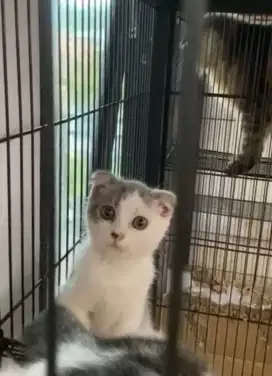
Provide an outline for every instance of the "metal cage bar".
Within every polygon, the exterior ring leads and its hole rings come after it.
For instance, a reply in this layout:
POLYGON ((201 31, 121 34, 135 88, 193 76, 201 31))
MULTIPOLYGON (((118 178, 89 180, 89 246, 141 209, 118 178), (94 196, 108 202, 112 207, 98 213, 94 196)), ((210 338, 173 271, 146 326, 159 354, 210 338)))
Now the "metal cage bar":
POLYGON ((55 209, 55 157, 53 117, 53 84, 52 53, 52 39, 51 2, 48 0, 39 0, 39 24, 40 46, 40 73, 41 101, 41 109, 40 122, 42 127, 41 132, 41 147, 40 151, 41 159, 41 191, 40 214, 41 221, 40 224, 40 241, 41 245, 40 254, 40 277, 43 281, 40 290, 40 310, 42 311, 47 305, 47 280, 46 275, 48 271, 50 256, 55 254, 55 241, 54 237, 55 231, 55 226, 54 222, 55 214, 54 207, 55 209))
POLYGON ((130 16, 128 28, 128 36, 127 57, 125 66, 124 87, 124 98, 133 98, 130 100, 125 100, 123 107, 123 135, 122 150, 121 175, 139 179, 143 178, 145 168, 144 161, 147 149, 146 144, 147 134, 146 118, 149 105, 148 99, 149 91, 152 90, 150 82, 150 74, 152 69, 151 60, 151 53, 153 41, 152 36, 154 31, 153 14, 152 10, 140 1, 132 1, 130 9, 130 16))
MULTIPOLYGON (((207 193, 195 193, 197 169, 201 177, 208 175, 213 178, 220 177, 230 153, 198 149, 198 145, 202 108, 202 96, 217 97, 212 93, 205 93, 194 71, 197 59, 197 48, 204 2, 199 0, 186 1, 183 16, 188 26, 188 46, 186 50, 180 90, 170 90, 173 53, 173 44, 177 2, 138 0, 112 0, 107 11, 93 15, 95 45, 99 39, 99 57, 95 55, 94 68, 90 68, 90 42, 88 46, 87 68, 84 64, 83 41, 79 42, 75 33, 72 37, 75 55, 81 49, 81 62, 76 61, 70 65, 69 35, 67 31, 67 66, 63 68, 61 58, 61 16, 60 3, 58 10, 58 69, 59 75, 67 67, 68 77, 67 117, 63 112, 62 82, 59 76, 58 90, 59 102, 59 118, 55 119, 52 99, 56 97, 53 89, 52 48, 52 2, 48 0, 39 0, 41 116, 40 125, 34 128, 33 109, 33 92, 30 88, 31 125, 26 131, 22 126, 22 96, 20 62, 21 51, 18 24, 18 0, 9 3, 15 4, 15 29, 16 61, 18 81, 18 103, 19 133, 10 134, 11 123, 9 109, 10 96, 7 73, 6 18, 4 0, 1 0, 1 7, 6 133, 0 140, 0 144, 6 144, 9 232, 8 256, 9 260, 9 298, 10 312, 1 317, 1 323, 10 319, 10 333, 14 334, 13 312, 19 307, 22 326, 25 322, 25 300, 32 294, 32 318, 35 313, 34 289, 39 288, 39 309, 49 307, 48 345, 48 373, 54 375, 56 346, 54 294, 55 286, 55 271, 62 263, 66 263, 66 278, 68 273, 69 255, 74 252, 81 241, 84 230, 79 224, 82 216, 84 196, 88 191, 87 180, 91 171, 98 168, 114 169, 126 177, 144 179, 150 186, 167 185, 168 174, 177 168, 177 174, 173 173, 178 192, 178 206, 175 221, 175 234, 170 234, 167 242, 175 244, 172 262, 170 310, 168 323, 169 343, 166 373, 173 375, 177 371, 176 350, 179 331, 176 327, 185 326, 185 320, 180 320, 180 311, 200 314, 200 310, 181 305, 182 274, 184 267, 188 264, 190 245, 202 247, 204 255, 207 247, 215 253, 226 251, 226 244, 234 257, 234 265, 241 254, 245 256, 245 270, 251 256, 256 256, 256 263, 253 269, 253 285, 256 280, 261 257, 268 258, 271 245, 271 236, 264 246, 261 241, 264 225, 271 218, 272 204, 266 202, 271 176, 271 164, 268 158, 262 160, 257 177, 255 168, 246 177, 247 181, 262 181, 264 185, 264 202, 254 202, 255 185, 251 198, 235 198, 233 184, 230 188, 232 197, 217 196, 207 193), (40 166, 41 203, 40 208, 40 279, 37 283, 34 277, 35 271, 34 232, 32 232, 32 291, 25 292, 25 275, 24 256, 26 252, 23 213, 26 209, 22 198, 24 194, 23 183, 23 137, 31 134, 31 172, 32 204, 34 200, 34 135, 37 131, 41 135, 40 166), (20 161, 20 211, 21 299, 15 303, 13 293, 13 252, 11 221, 11 140, 18 140, 20 161), (230 239, 230 218, 227 225, 227 233, 223 241, 218 234, 222 217, 249 220, 251 232, 253 219, 261 223, 254 245, 250 244, 250 233, 242 242, 240 233, 236 242, 230 239), (62 181, 55 187, 56 151, 56 132, 59 136, 58 145, 60 151, 58 171, 61 176, 64 170, 62 162, 66 158, 67 166, 66 186, 72 178, 74 184, 67 188, 65 203, 61 202, 56 210, 56 195, 62 196, 62 181), (179 125, 176 140, 171 140, 171 151, 168 150, 169 113, 170 101, 174 96, 179 98, 179 125), (201 232, 193 222, 194 214, 221 215, 211 232, 211 218, 205 220, 205 231, 201 232), (78 91, 78 83, 83 80, 87 71, 88 87, 93 78, 95 95, 91 98, 90 89, 86 94, 84 84, 78 91), (76 155, 73 162, 61 151, 67 137, 68 151, 73 147, 76 155), (65 226, 65 254, 62 253, 62 239, 55 234, 65 226), (102 23, 109 26, 103 41, 102 23), (88 166, 84 169, 85 141, 88 166), (80 186, 80 197, 77 201, 77 182, 80 186), (85 138, 85 119, 87 119, 87 142, 85 138), (71 92, 74 97, 74 114, 72 109, 71 92), (75 124, 74 139, 69 138, 75 124), (68 218, 71 210, 73 219, 71 225, 68 218), (69 209, 69 195, 73 203, 69 209), (101 51, 105 48, 105 60, 101 51), (71 70, 75 86, 71 82, 71 70), (65 216, 65 225, 60 224, 65 216), (118 160, 112 157, 118 153, 118 160), (58 260, 54 259, 58 250, 58 260), (123 117, 119 120, 120 111, 123 117)), ((65 17, 67 24, 71 21, 75 27, 81 25, 81 34, 88 23, 88 39, 91 33, 91 10, 89 0, 87 12, 80 17, 75 5, 70 7, 67 0, 65 17)), ((209 11, 253 12, 253 5, 234 2, 225 3, 217 1, 211 1, 209 11)), ((262 1, 254 5, 254 11, 271 11, 269 4, 262 1)), ((30 82, 32 78, 30 31, 28 35, 30 82)), ((214 313, 208 312, 208 320, 222 316, 220 312, 214 313)), ((32 227, 36 228, 33 203, 31 217, 32 227)), ((155 283, 153 292, 155 309, 158 295, 155 283)), ((30 6, 31 0, 27 1, 28 20, 31 24, 30 6)), ((214 181, 208 183, 208 189, 212 192, 216 185, 214 181)), ((213 259, 212 274, 216 268, 217 254, 213 259)), ((219 188, 225 190, 225 183, 220 182, 219 188)), ((255 362, 257 344, 252 354, 255 362)), ((270 317, 266 327, 272 326, 270 317)), ((237 228, 241 232, 241 220, 237 228)), ((224 317, 232 317, 229 311, 224 317)), ((217 320, 216 337, 219 332, 217 320)), ((233 275, 238 273, 233 266, 233 275)), ((58 286, 62 279, 59 273, 58 286)), ((222 98, 231 97, 223 93, 222 98)), ((258 327, 263 323, 259 318, 258 327)), ((244 349, 243 364, 246 357, 244 349)), ((225 358, 226 343, 223 352, 225 358)), ((246 343, 249 336, 247 330, 246 343)))
POLYGON ((54 96, 53 89, 53 64, 52 31, 52 6, 50 0, 39 0, 39 24, 40 46, 40 76, 41 98, 41 126, 43 127, 41 133, 41 192, 40 215, 41 219, 40 226, 41 245, 40 256, 40 278, 44 281, 40 288, 40 311, 48 307, 47 340, 47 352, 48 364, 47 371, 48 375, 55 376, 56 342, 56 322, 55 299, 55 199, 55 142, 53 120, 54 122, 54 113, 53 100, 54 96))
MULTIPOLYGON (((147 139, 147 148, 145 163, 145 181, 151 186, 163 186, 164 182, 164 169, 166 156, 169 100, 170 87, 174 37, 176 17, 175 12, 167 12, 155 11, 152 53, 150 85, 148 116, 147 139)), ((152 307, 152 314, 154 322, 156 322, 157 290, 157 283, 156 279, 153 284, 151 293, 152 307)), ((159 267, 159 255, 155 255, 155 263, 157 270, 159 267)))
POLYGON ((183 323, 180 313, 182 299, 179 294, 182 290, 182 274, 189 261, 190 245, 194 204, 198 153, 200 133, 202 102, 202 87, 196 74, 195 68, 199 50, 202 20, 205 10, 205 2, 202 0, 193 0, 184 3, 184 16, 187 26, 187 38, 188 46, 185 52, 184 63, 181 81, 181 91, 187 92, 185 96, 180 96, 179 125, 177 139, 177 155, 176 159, 177 173, 176 181, 177 185, 177 197, 178 201, 175 219, 176 239, 172 260, 172 270, 169 307, 168 326, 169 343, 167 352, 168 356, 166 367, 166 374, 178 375, 177 349, 179 328, 182 328, 183 323))
POLYGON ((110 25, 108 35, 108 39, 105 66, 104 73, 105 71, 103 90, 100 94, 99 107, 100 109, 98 117, 98 121, 95 128, 95 142, 97 145, 95 152, 93 170, 101 168, 107 169, 111 169, 112 161, 112 150, 117 128, 117 118, 119 106, 118 105, 121 99, 123 77, 124 71, 125 56, 122 52, 122 46, 127 44, 127 37, 128 33, 127 26, 128 22, 127 18, 127 12, 124 8, 129 6, 121 0, 113 0, 111 6, 112 11, 110 25), (125 16, 120 20, 121 15, 125 16), (112 105, 115 101, 116 105, 112 105))
POLYGON ((165 131, 167 128, 167 122, 171 73, 171 64, 173 56, 173 43, 176 17, 174 12, 164 12, 156 11, 155 14, 152 57, 151 70, 151 80, 149 102, 148 125, 147 148, 145 176, 145 181, 152 186, 156 186, 163 181, 163 169, 165 156, 166 136, 165 131))

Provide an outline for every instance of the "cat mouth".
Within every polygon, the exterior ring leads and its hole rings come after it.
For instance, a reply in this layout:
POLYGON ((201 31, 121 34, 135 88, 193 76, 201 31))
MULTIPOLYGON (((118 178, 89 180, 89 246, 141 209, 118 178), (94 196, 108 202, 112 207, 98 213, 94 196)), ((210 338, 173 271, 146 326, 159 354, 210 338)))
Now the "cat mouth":
POLYGON ((115 248, 118 248, 118 242, 114 240, 110 243, 110 247, 111 246, 115 248))
POLYGON ((121 250, 121 247, 119 242, 115 241, 114 241, 111 243, 111 247, 116 249, 121 250))

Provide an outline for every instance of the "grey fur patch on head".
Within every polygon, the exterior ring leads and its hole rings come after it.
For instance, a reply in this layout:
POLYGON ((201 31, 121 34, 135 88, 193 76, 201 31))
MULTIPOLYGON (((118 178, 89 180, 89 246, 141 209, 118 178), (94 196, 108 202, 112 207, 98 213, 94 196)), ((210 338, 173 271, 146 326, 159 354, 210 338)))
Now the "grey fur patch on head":
POLYGON ((160 200, 166 204, 170 205, 174 209, 177 203, 177 197, 172 191, 159 189, 153 189, 152 191, 152 195, 154 199, 156 199, 160 200))
POLYGON ((100 217, 97 209, 102 205, 110 205, 116 208, 119 206, 121 200, 125 200, 130 195, 137 192, 147 206, 150 206, 154 200, 161 200, 174 208, 176 204, 176 195, 170 191, 150 188, 143 182, 136 180, 128 180, 117 177, 109 172, 103 171, 98 171, 93 174, 91 179, 92 187, 88 202, 88 208, 87 212, 89 218, 96 222, 98 221, 100 217))

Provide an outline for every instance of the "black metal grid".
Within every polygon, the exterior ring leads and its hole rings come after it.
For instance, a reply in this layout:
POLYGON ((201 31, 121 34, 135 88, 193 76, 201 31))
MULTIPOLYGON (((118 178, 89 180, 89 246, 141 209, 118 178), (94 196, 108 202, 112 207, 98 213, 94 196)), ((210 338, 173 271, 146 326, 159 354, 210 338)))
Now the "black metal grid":
MULTIPOLYGON (((0 143, 6 149, 7 161, 7 194, 8 260, 9 302, 8 308, 1 304, 1 325, 4 329, 5 336, 18 337, 25 325, 35 317, 37 313, 47 306, 53 318, 54 307, 49 297, 66 279, 73 267, 74 254, 84 235, 83 222, 85 197, 88 193, 88 181, 91 171, 97 168, 108 168, 125 176, 143 179, 147 176, 146 165, 153 162, 148 153, 150 145, 160 151, 161 136, 154 142, 148 126, 153 122, 148 110, 153 106, 153 112, 158 101, 164 107, 168 56, 168 43, 171 39, 171 15, 161 13, 154 19, 155 11, 140 0, 128 2, 119 0, 87 2, 82 2, 80 7, 69 1, 36 1, 34 7, 30 0, 24 2, 1 0, 1 15, 5 117, 6 131, 0 135, 0 143), (13 238, 16 230, 12 221, 12 207, 14 199, 12 188, 15 184, 19 187, 20 219, 20 243, 17 247, 20 261, 20 294, 14 298, 14 254, 13 238), (17 86, 13 87, 9 73, 9 50, 14 43, 15 51, 17 86), (154 30, 159 31, 164 38, 165 59, 159 64, 155 61, 160 55, 160 44, 154 30), (18 107, 18 131, 10 130, 11 110, 18 107), (31 178, 30 199, 26 202, 24 177, 29 173, 31 178), (19 163, 18 181, 11 177, 12 169, 11 158, 14 166, 19 163), (25 45, 21 44, 22 22, 27 25, 25 45), (19 155, 17 161, 11 148, 19 139, 19 155), (25 141, 30 138, 30 154, 25 157, 25 141), (27 104, 23 99, 23 89, 28 92, 27 104), (10 91, 18 97, 18 103, 14 103, 10 91), (31 237, 25 245, 26 229, 31 237), (15 41, 8 36, 15 30, 15 41), (160 67, 157 73, 151 74, 155 66, 160 67), (23 117, 27 111, 29 122, 23 117), (31 265, 30 269, 25 267, 26 262, 31 265), (33 39, 36 44, 34 52, 33 39)), ((54 349, 54 322, 49 321, 50 348, 54 349)), ((157 171, 155 185, 158 181, 161 156, 158 156, 156 167, 157 171)), ((51 372, 54 366, 54 350, 49 360, 51 372)), ((158 134, 162 134, 165 125, 162 120, 158 134)))
POLYGON ((40 137, 35 132, 41 128, 36 125, 40 123, 39 104, 40 93, 39 88, 39 68, 38 64, 39 52, 37 43, 38 27, 38 5, 37 1, 31 8, 29 1, 24 3, 16 1, 7 2, 3 0, 1 4, 1 83, 1 101, 3 108, 1 123, 1 179, 3 191, 7 198, 1 202, 1 212, 3 216, 3 225, 1 229, 3 252, 3 259, 1 263, 3 269, 1 273, 2 277, 1 311, 2 315, 1 325, 5 323, 4 328, 7 334, 12 336, 18 333, 19 327, 26 324, 26 316, 34 317, 37 307, 37 295, 33 296, 32 303, 27 299, 37 280, 37 262, 34 258, 40 259, 36 249, 40 222, 36 220, 39 208, 37 204, 37 196, 40 192, 35 187, 37 180, 39 168, 39 156, 37 152, 40 144, 40 137), (24 38, 20 37, 24 32, 24 38))
MULTIPOLYGON (((228 283, 230 290, 234 291, 236 284, 246 289, 254 288, 259 293, 260 301, 265 301, 271 281, 270 269, 271 257, 271 143, 269 138, 261 162, 245 175, 234 178, 226 177, 225 170, 227 163, 233 155, 233 151, 228 142, 230 132, 237 132, 239 125, 235 124, 232 111, 227 102, 230 97, 235 99, 235 95, 218 94, 214 87, 203 87, 204 97, 201 124, 201 134, 198 155, 196 185, 189 185, 184 177, 186 185, 195 192, 194 199, 192 229, 190 233, 190 253, 188 269, 199 285, 199 289, 209 286, 210 294, 203 303, 195 284, 188 286, 189 292, 182 298, 183 306, 181 316, 185 325, 179 334, 188 345, 214 365, 218 374, 255 374, 254 367, 258 367, 259 375, 269 372, 270 362, 269 357, 271 318, 271 310, 254 307, 243 308, 241 301, 234 305, 227 305, 223 308, 218 304, 212 303, 211 297, 212 291, 228 283), (228 113, 222 111, 217 102, 217 97, 229 107, 228 113)), ((166 156, 164 179, 165 186, 176 189, 176 171, 180 170, 178 156, 179 155, 177 136, 179 127, 186 127, 188 122, 180 124, 178 114, 180 106, 179 97, 186 99, 189 87, 179 85, 182 68, 182 62, 186 44, 183 43, 184 29, 184 15, 180 14, 180 21, 177 26, 177 39, 173 65, 166 156)), ((165 242, 158 262, 161 273, 157 286, 157 325, 165 327, 169 306, 169 298, 163 294, 169 290, 169 268, 174 268, 172 252, 175 248, 182 226, 180 221, 178 229, 173 228, 165 242)), ((209 10, 221 11, 225 6, 225 11, 232 12, 227 16, 232 19, 238 16, 232 13, 238 10, 249 13, 258 12, 264 4, 260 3, 253 9, 245 5, 226 3, 221 7, 219 3, 210 5, 209 10)), ((271 16, 260 14, 239 14, 240 19, 254 24, 261 23, 271 29, 271 16)), ((221 291, 217 296, 223 301, 225 295, 221 291)), ((250 305, 254 296, 249 296, 250 305)), ((179 251, 186 252, 186 246, 179 251)), ((247 61, 248 64, 254 65, 254 62, 247 61)), ((239 140, 237 135, 234 140, 239 140)))
MULTIPOLYGON (((175 224, 156 262, 162 277, 154 286, 154 315, 157 325, 162 325, 163 310, 169 307, 163 299, 166 283, 167 266, 174 265, 171 302, 173 309, 170 313, 170 368, 174 361, 174 348, 178 339, 180 271, 188 261, 191 268, 207 268, 213 283, 222 284, 225 278, 241 279, 244 286, 246 282, 267 284, 271 244, 271 203, 268 199, 271 174, 271 162, 269 156, 245 177, 228 180, 223 171, 231 152, 227 150, 221 151, 211 124, 215 119, 209 108, 217 108, 217 103, 207 105, 207 101, 216 101, 218 93, 204 91, 204 102, 198 101, 197 90, 200 94, 204 89, 194 76, 195 49, 189 47, 189 59, 182 70, 186 35, 192 44, 197 43, 197 15, 190 12, 194 4, 187 4, 189 35, 184 22, 187 16, 166 7, 153 8, 141 0, 82 1, 79 8, 75 2, 41 0, 36 2, 0 0, 4 117, 4 131, 0 128, 0 146, 5 155, 6 169, 6 234, 7 261, 8 306, 4 308, 0 323, 9 337, 17 336, 25 325, 42 309, 48 306, 53 318, 54 307, 49 297, 65 281, 73 266, 75 253, 84 235, 83 219, 85 198, 88 193, 88 179, 91 171, 97 168, 106 168, 122 175, 146 180, 149 184, 175 188, 178 176, 181 201, 175 224), (197 155, 198 129, 195 125, 202 111, 202 136, 199 150, 197 155), (207 150, 205 135, 214 136, 214 150, 207 150), (19 269, 14 268, 16 261, 14 254, 15 246, 19 251, 19 269), (15 52, 14 66, 9 65, 12 48, 15 52), (19 188, 14 204, 14 188, 17 184, 19 188), (24 178, 29 172, 30 182, 27 186, 24 178), (261 191, 262 200, 257 198, 258 186, 261 191), (16 85, 11 78, 13 69, 16 77, 16 85), (22 24, 27 25, 25 33, 21 32, 22 24), (14 212, 14 205, 19 207, 19 215, 14 212), (24 145, 29 139, 30 151, 24 145), (19 274, 19 289, 15 285, 19 274), (26 36, 24 42, 20 39, 22 34, 26 36), (169 67, 173 58, 175 66, 169 67), (21 235, 14 239, 15 232, 21 235)), ((240 323, 244 323, 240 306, 237 318, 231 311, 212 310, 203 310, 199 298, 191 304, 193 299, 189 294, 181 308, 186 341, 198 350, 200 316, 206 316, 204 351, 209 352, 213 344, 212 362, 216 357, 216 342, 220 335, 219 317, 227 318, 227 332, 234 319, 238 324, 235 330, 237 338, 240 323), (212 324, 215 317, 215 342, 209 344, 207 338, 208 326, 212 324), (196 332, 192 339, 189 330, 192 313, 196 318, 196 332)), ((252 316, 250 307, 247 318, 245 342, 249 342, 249 323, 256 323, 268 343, 272 317, 252 316)), ((223 374, 228 350, 227 335, 222 352, 223 362, 220 366, 223 374)), ((252 353, 253 365, 257 359, 257 335, 252 353)), ((53 374, 55 351, 50 351, 49 363, 53 374)), ((50 348, 54 350, 54 330, 49 330, 50 348)), ((227 114, 225 127, 234 127, 234 120, 227 114)), ((241 4, 235 8, 229 2, 226 11, 241 9, 241 4)), ((259 9, 267 10, 267 5, 258 2, 259 9)), ((212 4, 212 10, 221 10, 219 4, 212 4)), ((242 358, 243 367, 247 356, 245 347, 242 358)), ((238 345, 236 340, 232 349, 234 356, 238 345)), ((204 278, 200 279, 200 286, 207 282, 204 278)), ((223 92, 219 99, 228 100, 223 92)), ((264 364, 268 352, 266 348, 263 359, 264 364)), ((266 17, 259 17, 261 21, 267 22, 266 17)))
POLYGON ((88 180, 91 172, 97 168, 107 168, 127 176, 144 179, 146 158, 149 102, 152 98, 150 88, 154 19, 154 10, 141 1, 101 0, 76 2, 68 1, 1 1, 1 32, 3 56, 3 94, 5 130, 0 135, 0 142, 6 155, 6 174, 5 181, 7 196, 6 212, 7 252, 9 257, 6 263, 9 297, 5 299, 9 306, 1 305, 1 324, 7 336, 18 336, 27 322, 31 321, 38 312, 48 306, 48 289, 57 288, 64 283, 73 266, 75 251, 85 233, 84 224, 85 199, 88 193, 88 180), (14 249, 16 245, 20 266, 20 273, 14 271, 14 249), (14 205, 18 202, 20 223, 14 228, 14 205), (9 67, 11 48, 15 49, 15 66, 9 67), (12 111, 16 112, 18 125, 16 131, 12 125, 12 111), (53 261, 56 274, 55 286, 49 266, 53 261), (18 182, 11 171, 18 165, 18 182), (18 197, 14 198, 13 186, 19 186, 18 197), (30 185, 25 187, 25 177, 29 173, 30 185), (19 227, 19 244, 13 237, 19 227), (26 143, 29 138, 30 152, 26 154, 26 143), (12 149, 17 142, 18 157, 12 149), (15 84, 11 78, 11 74, 16 76, 15 84), (22 23, 28 26, 22 30, 22 23), (30 197, 24 197, 30 190, 30 197), (50 263, 50 255, 55 258, 50 263))

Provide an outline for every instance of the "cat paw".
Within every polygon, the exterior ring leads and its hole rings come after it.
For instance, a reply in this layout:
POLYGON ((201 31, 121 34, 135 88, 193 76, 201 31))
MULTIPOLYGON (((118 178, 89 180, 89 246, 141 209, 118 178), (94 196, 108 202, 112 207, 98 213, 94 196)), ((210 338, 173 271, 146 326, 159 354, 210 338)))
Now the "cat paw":
POLYGON ((255 164, 256 163, 256 159, 253 157, 249 159, 244 160, 246 159, 242 158, 239 158, 230 163, 227 167, 225 171, 227 175, 227 176, 232 177, 245 174, 251 170, 255 164))

